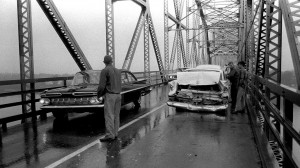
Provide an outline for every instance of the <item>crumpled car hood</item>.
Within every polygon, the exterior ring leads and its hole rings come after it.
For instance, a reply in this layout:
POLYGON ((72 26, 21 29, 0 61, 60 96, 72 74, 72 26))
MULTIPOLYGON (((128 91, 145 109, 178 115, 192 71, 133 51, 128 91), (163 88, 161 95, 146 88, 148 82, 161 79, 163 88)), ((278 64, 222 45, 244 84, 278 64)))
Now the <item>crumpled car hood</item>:
POLYGON ((216 71, 197 71, 195 72, 178 72, 177 75, 177 83, 180 85, 212 85, 218 83, 219 83, 220 79, 220 72, 216 71))

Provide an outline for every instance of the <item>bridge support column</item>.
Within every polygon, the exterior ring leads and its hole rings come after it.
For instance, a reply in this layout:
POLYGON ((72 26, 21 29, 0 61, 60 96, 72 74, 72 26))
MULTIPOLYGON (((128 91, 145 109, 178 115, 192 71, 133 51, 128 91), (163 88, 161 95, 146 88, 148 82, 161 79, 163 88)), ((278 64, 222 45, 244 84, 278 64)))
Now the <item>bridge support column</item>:
MULTIPOLYGON (((35 89, 35 83, 31 81, 30 83, 24 80, 30 79, 34 79, 34 67, 33 56, 32 33, 32 29, 31 6, 31 0, 19 0, 17 1, 18 23, 19 45, 20 65, 20 78, 22 81, 21 85, 22 97, 22 102, 24 102, 24 104, 22 104, 22 113, 36 112, 35 101, 35 93, 33 92, 35 89)), ((34 120, 37 118, 35 116, 31 118, 34 120)), ((22 122, 26 122, 26 119, 23 119, 22 122)))
POLYGON ((113 0, 105 0, 105 4, 106 22, 106 55, 108 55, 112 57, 113 59, 113 65, 115 65, 115 54, 114 37, 114 20, 113 0))

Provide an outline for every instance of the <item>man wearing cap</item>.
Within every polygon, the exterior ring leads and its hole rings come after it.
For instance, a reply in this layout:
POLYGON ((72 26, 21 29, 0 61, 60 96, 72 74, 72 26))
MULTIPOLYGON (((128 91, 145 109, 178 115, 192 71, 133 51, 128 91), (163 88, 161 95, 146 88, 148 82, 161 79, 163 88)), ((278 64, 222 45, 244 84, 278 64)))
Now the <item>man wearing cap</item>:
POLYGON ((246 63, 244 61, 240 61, 239 63, 238 61, 239 75, 238 86, 237 99, 235 108, 234 113, 236 113, 241 112, 241 113, 245 112, 245 94, 247 75, 245 67, 246 67, 246 63))
POLYGON ((228 65, 230 68, 230 72, 227 76, 227 77, 229 80, 231 84, 231 109, 232 113, 234 113, 236 102, 238 87, 239 72, 237 70, 233 63, 234 62, 229 62, 228 65))
POLYGON ((99 84, 97 94, 98 98, 104 98, 104 112, 106 131, 106 135, 102 138, 99 140, 102 142, 107 141, 111 141, 116 139, 118 135, 119 123, 119 116, 121 105, 121 94, 120 96, 121 88, 121 75, 120 70, 116 69, 112 64, 113 61, 111 56, 105 56, 103 62, 105 63, 106 67, 101 71, 99 84))

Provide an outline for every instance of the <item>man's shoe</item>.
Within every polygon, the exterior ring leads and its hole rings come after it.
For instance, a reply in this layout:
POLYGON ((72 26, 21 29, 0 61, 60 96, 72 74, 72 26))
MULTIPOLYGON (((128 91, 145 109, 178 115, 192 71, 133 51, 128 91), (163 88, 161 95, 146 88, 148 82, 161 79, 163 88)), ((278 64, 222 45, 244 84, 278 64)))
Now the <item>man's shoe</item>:
POLYGON ((115 140, 117 138, 113 138, 109 136, 106 136, 100 139, 101 142, 107 142, 115 140))

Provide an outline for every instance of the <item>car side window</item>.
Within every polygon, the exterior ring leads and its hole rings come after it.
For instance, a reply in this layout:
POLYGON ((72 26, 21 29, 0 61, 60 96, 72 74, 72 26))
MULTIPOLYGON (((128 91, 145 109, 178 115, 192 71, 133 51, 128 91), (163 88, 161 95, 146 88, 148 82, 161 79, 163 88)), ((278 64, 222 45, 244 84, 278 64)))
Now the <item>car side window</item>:
POLYGON ((130 83, 137 81, 136 80, 133 76, 132 74, 128 73, 127 72, 128 79, 130 83))
POLYGON ((127 83, 128 83, 128 79, 126 73, 122 72, 121 75, 121 80, 122 84, 127 83))

